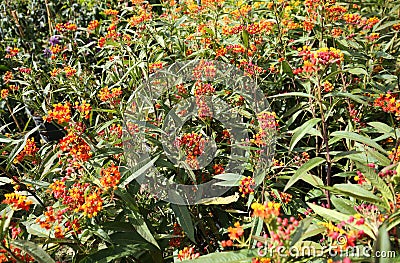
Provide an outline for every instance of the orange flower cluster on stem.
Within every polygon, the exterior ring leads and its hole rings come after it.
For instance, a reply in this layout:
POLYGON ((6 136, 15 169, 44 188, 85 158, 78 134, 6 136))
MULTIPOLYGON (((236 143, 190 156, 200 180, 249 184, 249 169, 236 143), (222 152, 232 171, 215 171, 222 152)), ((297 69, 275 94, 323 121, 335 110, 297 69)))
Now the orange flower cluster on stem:
POLYGON ((10 48, 5 51, 7 51, 7 55, 6 53, 5 58, 9 58, 14 57, 19 53, 19 49, 15 47, 14 48, 10 48))
POLYGON ((118 97, 122 94, 122 91, 120 87, 118 88, 113 88, 112 87, 111 92, 108 87, 103 87, 100 91, 98 95, 99 99, 104 102, 110 100, 113 102, 111 103, 118 103, 118 100, 113 100, 118 97))
POLYGON ((42 118, 46 121, 49 122, 51 122, 53 120, 57 120, 58 124, 61 124, 69 122, 71 119, 71 104, 68 102, 67 102, 63 104, 60 103, 56 104, 53 105, 53 110, 48 111, 48 115, 42 118))
POLYGON ((177 147, 181 147, 185 152, 186 156, 186 160, 189 165, 193 168, 199 167, 198 166, 198 164, 197 157, 201 155, 203 152, 205 145, 206 141, 203 137, 202 139, 202 134, 194 133, 196 132, 190 132, 192 133, 187 133, 182 136, 182 137, 177 139, 175 143, 177 147))
POLYGON ((400 119, 400 101, 397 96, 398 95, 389 92, 386 94, 380 94, 378 98, 374 100, 374 106, 382 108, 383 111, 386 112, 394 114, 399 121, 400 119))
POLYGON ((92 22, 91 20, 87 28, 88 31, 92 31, 96 29, 100 24, 98 20, 93 20, 92 22))
POLYGON ((58 32, 71 31, 76 31, 77 29, 77 25, 73 23, 67 22, 65 23, 60 23, 56 24, 56 26, 55 27, 58 32))
POLYGON ((178 259, 181 261, 186 260, 190 260, 198 258, 201 255, 198 253, 196 253, 194 247, 185 247, 185 248, 179 251, 178 254, 178 259))
POLYGON ((239 222, 236 222, 234 225, 234 227, 228 227, 228 235, 231 240, 237 240, 244 235, 244 231, 242 227, 239 222))
POLYGON ((328 48, 329 47, 321 48, 315 51, 311 51, 311 46, 305 46, 298 49, 299 54, 304 62, 303 66, 294 70, 294 74, 306 73, 310 73, 317 72, 323 69, 328 65, 335 64, 340 65, 344 59, 344 55, 341 51, 337 49, 332 47, 328 48))
POLYGON ((100 176, 101 176, 100 180, 101 184, 105 189, 105 190, 112 189, 116 189, 119 182, 121 178, 121 175, 118 169, 118 166, 115 166, 113 162, 110 167, 106 168, 102 168, 100 172, 100 176))
POLYGON ((29 138, 31 139, 27 139, 26 143, 23 150, 18 154, 14 160, 14 163, 19 163, 27 156, 34 157, 35 155, 38 151, 39 150, 36 145, 34 138, 29 138))
POLYGON ((67 157, 72 158, 67 160, 71 166, 76 167, 81 167, 81 163, 87 161, 91 158, 92 154, 90 146, 86 142, 81 135, 85 129, 79 126, 79 125, 72 126, 67 130, 67 134, 64 138, 60 140, 59 145, 60 149, 64 152, 67 153, 67 157))
POLYGON ((134 27, 145 21, 151 20, 152 16, 151 7, 151 5, 143 5, 139 7, 137 11, 137 15, 135 15, 128 19, 128 23, 129 23, 131 27, 134 27))
POLYGON ((75 102, 75 109, 77 109, 85 119, 89 119, 90 113, 92 109, 92 108, 89 103, 86 102, 86 100, 83 100, 82 103, 79 104, 79 102, 75 102))
POLYGON ((255 186, 255 182, 253 178, 249 176, 241 180, 240 179, 239 187, 239 191, 242 195, 242 197, 245 197, 246 195, 253 194, 254 192, 255 186))
POLYGON ((31 256, 25 252, 22 251, 22 250, 11 245, 8 246, 6 240, 4 240, 0 242, 2 242, 2 246, 7 247, 8 247, 11 252, 13 256, 11 256, 7 250, 3 249, 0 248, 0 263, 12 263, 27 262, 25 263, 31 262, 35 262, 36 260, 31 256))
POLYGON ((12 205, 13 209, 18 210, 20 209, 28 211, 32 202, 31 200, 27 200, 27 197, 23 195, 21 195, 17 193, 10 193, 4 195, 5 199, 2 203, 10 205, 12 205))
POLYGON ((279 203, 271 202, 267 202, 263 204, 257 203, 258 202, 251 204, 251 208, 253 209, 253 216, 262 218, 265 222, 270 222, 274 219, 279 216, 281 204, 279 203))

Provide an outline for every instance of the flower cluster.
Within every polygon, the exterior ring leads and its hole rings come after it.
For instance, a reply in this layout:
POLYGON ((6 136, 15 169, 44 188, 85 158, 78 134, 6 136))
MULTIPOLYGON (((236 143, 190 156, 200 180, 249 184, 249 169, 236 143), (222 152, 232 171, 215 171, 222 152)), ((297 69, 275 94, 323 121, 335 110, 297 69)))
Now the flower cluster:
POLYGON ((253 216, 255 217, 259 217, 265 221, 265 222, 269 222, 279 216, 281 204, 280 203, 270 202, 265 202, 263 205, 257 202, 250 205, 253 210, 253 216))
POLYGON ((250 176, 243 178, 239 183, 239 192, 242 193, 242 197, 244 197, 247 195, 252 194, 254 193, 255 183, 254 179, 251 177, 250 176))
POLYGON ((31 139, 27 139, 26 143, 22 151, 18 154, 14 160, 14 163, 18 163, 22 162, 25 157, 32 157, 34 158, 36 153, 40 150, 39 149, 36 145, 34 138, 29 138, 31 139))
POLYGON ((67 102, 63 104, 62 103, 54 104, 53 106, 53 110, 49 110, 47 116, 43 117, 44 120, 48 122, 52 122, 50 121, 55 120, 60 124, 67 123, 71 120, 71 104, 68 102, 67 102))
POLYGON ((10 205, 12 205, 13 209, 18 210, 20 209, 28 211, 30 207, 31 204, 32 206, 32 202, 31 200, 27 200, 27 197, 23 195, 21 195, 17 193, 10 193, 4 195, 5 199, 2 203, 10 205))
POLYGON ((374 106, 377 107, 382 108, 383 111, 386 112, 394 114, 397 118, 398 119, 400 119, 400 100, 398 100, 397 95, 389 92, 385 94, 380 94, 378 98, 376 98, 374 102, 374 106))
POLYGON ((335 64, 340 65, 344 59, 344 55, 341 51, 337 49, 332 47, 328 48, 329 47, 321 48, 315 51, 311 51, 311 46, 305 46, 298 49, 299 53, 299 56, 302 56, 303 64, 302 68, 298 68, 293 71, 295 74, 306 73, 310 73, 317 72, 324 69, 327 65, 335 64))
POLYGON ((190 167, 194 168, 198 167, 198 164, 197 157, 201 155, 203 152, 205 145, 206 141, 202 136, 202 134, 198 133, 192 132, 190 133, 186 133, 179 138, 177 138, 175 143, 177 147, 179 147, 185 151, 186 157, 186 161, 190 166, 190 167))
POLYGON ((194 247, 185 247, 185 248, 179 251, 178 255, 178 259, 181 261, 186 260, 190 260, 198 258, 201 255, 197 252, 196 254, 194 247))
POLYGON ((76 31, 77 29, 77 25, 73 23, 69 22, 65 22, 67 23, 60 23, 56 24, 56 26, 55 27, 58 32, 72 31, 76 31))
POLYGON ((106 168, 102 168, 100 172, 100 177, 101 175, 100 181, 101 185, 106 189, 104 190, 112 189, 116 189, 117 185, 118 185, 121 178, 121 175, 118 169, 118 166, 115 166, 114 163, 111 163, 111 166, 110 166, 106 168))
POLYGON ((116 88, 112 88, 111 90, 107 87, 102 87, 104 88, 100 89, 98 96, 100 100, 104 102, 109 101, 111 101, 112 104, 117 104, 119 100, 117 99, 116 98, 120 96, 122 93, 122 91, 120 87, 116 88))

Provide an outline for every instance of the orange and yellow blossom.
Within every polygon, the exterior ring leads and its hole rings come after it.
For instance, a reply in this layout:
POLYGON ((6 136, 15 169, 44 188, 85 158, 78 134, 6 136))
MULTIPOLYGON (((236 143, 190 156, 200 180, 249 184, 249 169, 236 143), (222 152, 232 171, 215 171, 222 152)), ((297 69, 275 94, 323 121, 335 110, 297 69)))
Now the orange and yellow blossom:
POLYGON ((113 162, 110 167, 106 168, 102 168, 100 172, 101 177, 100 179, 101 185, 106 189, 104 190, 112 189, 116 189, 119 182, 121 178, 121 175, 118 169, 118 166, 115 166, 113 162))
POLYGON ((12 205, 12 206, 14 210, 18 210, 20 209, 28 211, 32 202, 31 200, 26 200, 27 198, 26 196, 18 194, 19 193, 10 193, 4 195, 5 199, 2 203, 12 205))
POLYGON ((53 110, 51 110, 49 111, 47 116, 43 117, 47 122, 51 122, 53 120, 57 120, 58 124, 62 124, 71 120, 71 107, 70 109, 71 104, 68 102, 67 102, 63 104, 60 103, 56 104, 53 105, 53 110))
POLYGON ((280 215, 280 210, 281 204, 273 202, 266 202, 265 204, 261 204, 257 202, 250 205, 253 210, 253 216, 262 218, 263 220, 267 222, 271 222, 272 219, 275 218, 280 215))
POLYGON ((234 225, 234 227, 228 227, 228 235, 231 240, 238 240, 242 235, 243 237, 244 231, 242 227, 239 222, 236 222, 234 225))

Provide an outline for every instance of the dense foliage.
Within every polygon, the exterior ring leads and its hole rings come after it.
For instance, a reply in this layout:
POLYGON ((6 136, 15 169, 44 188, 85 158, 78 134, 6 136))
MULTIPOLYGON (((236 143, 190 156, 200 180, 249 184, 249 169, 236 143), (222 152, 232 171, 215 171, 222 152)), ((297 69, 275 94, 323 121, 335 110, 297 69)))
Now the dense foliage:
POLYGON ((399 250, 400 222, 400 59, 400 5, 393 0, 346 1, 298 0, 232 1, 228 0, 102 1, 5 0, 0 3, 0 216, 0 262, 178 262, 183 261, 208 262, 395 262, 399 250), (218 185, 231 188, 221 197, 202 196, 195 204, 171 202, 149 184, 156 172, 179 184, 195 186, 215 179, 218 185), (144 83, 174 66, 189 61, 196 62, 189 79, 169 86, 150 100, 139 96, 144 83), (259 111, 235 85, 226 85, 211 77, 225 72, 229 66, 236 68, 238 79, 251 79, 264 94, 270 107, 259 111), (221 114, 234 112, 248 138, 237 140, 228 126, 232 123, 212 114, 216 107, 221 114), (140 145, 126 145, 133 139, 145 146, 148 156, 131 161, 126 152, 141 153, 140 145), (236 148, 246 152, 238 167, 231 168, 236 148), (138 118, 126 123, 126 112, 133 110, 138 118), (170 123, 179 116, 185 120, 175 126, 170 123), (213 159, 204 163, 204 153, 211 153, 213 159), (194 106, 197 114, 185 115, 194 106), (134 179, 148 177, 148 184, 134 179), (170 116, 173 108, 178 115, 170 116))

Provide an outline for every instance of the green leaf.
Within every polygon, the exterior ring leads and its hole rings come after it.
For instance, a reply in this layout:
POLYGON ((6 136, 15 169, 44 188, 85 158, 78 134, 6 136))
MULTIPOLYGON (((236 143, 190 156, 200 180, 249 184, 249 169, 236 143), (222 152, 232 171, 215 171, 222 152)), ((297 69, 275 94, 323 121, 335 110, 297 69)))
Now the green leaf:
MULTIPOLYGON (((380 226, 378 233, 378 236, 375 245, 375 251, 374 255, 390 255, 391 251, 391 247, 389 234, 387 228, 387 224, 385 223, 380 226)), ((383 256, 381 257, 376 257, 375 259, 375 263, 388 263, 392 262, 392 260, 389 256, 385 257, 383 256)))
POLYGON ((242 37, 243 43, 246 48, 249 48, 249 33, 245 30, 243 30, 242 33, 242 37))
POLYGON ((127 245, 117 245, 104 249, 102 249, 85 258, 80 261, 80 263, 102 263, 115 262, 117 259, 129 256, 133 256, 136 258, 140 257, 140 256, 147 251, 143 249, 145 248, 143 244, 131 244, 127 245))
POLYGON ((187 260, 181 262, 183 263, 249 263, 251 262, 253 257, 257 257, 257 250, 251 250, 243 249, 238 251, 222 252, 215 252, 198 258, 193 260, 187 260))
POLYGON ((357 166, 363 173, 366 178, 370 181, 372 185, 378 189, 382 194, 383 197, 389 200, 394 201, 394 196, 392 192, 388 186, 378 175, 374 170, 369 167, 365 166, 361 164, 357 164, 357 166))
POLYGON ((301 97, 305 97, 309 98, 316 99, 315 96, 312 95, 307 93, 299 92, 289 92, 287 93, 279 94, 267 97, 270 98, 286 97, 290 97, 292 96, 297 97, 295 96, 301 97))
POLYGON ((353 215, 357 213, 356 212, 354 208, 354 203, 347 199, 337 197, 333 195, 331 197, 331 201, 335 208, 341 212, 349 215, 353 215))
POLYGON ((301 179, 304 181, 317 188, 323 185, 324 184, 321 178, 318 177, 312 174, 308 173, 306 173, 301 179))
POLYGON ((345 92, 331 92, 333 93, 329 93, 323 97, 342 97, 351 99, 357 102, 367 106, 369 104, 363 98, 365 97, 358 95, 356 95, 351 93, 345 92))
POLYGON ((135 203, 135 201, 125 190, 117 189, 116 191, 115 189, 115 194, 119 196, 125 203, 129 209, 131 213, 129 215, 130 222, 131 222, 137 232, 146 240, 152 244, 159 248, 159 246, 153 235, 149 229, 144 219, 135 203))
POLYGON ((322 120, 318 118, 314 118, 309 120, 299 127, 295 129, 289 146, 289 151, 292 151, 296 144, 308 133, 310 133, 311 129, 318 123, 322 120))
POLYGON ((233 195, 225 197, 221 197, 205 198, 198 201, 197 204, 210 205, 223 205, 232 203, 236 202, 239 198, 240 194, 237 192, 233 195))
MULTIPOLYGON (((347 139, 359 142, 365 144, 378 150, 385 154, 387 153, 381 146, 371 139, 353 132, 345 131, 336 131, 331 134, 332 137, 347 139)), ((329 142, 330 145, 332 139, 329 142)))
POLYGON ((133 168, 131 169, 133 170, 131 175, 121 182, 121 186, 122 184, 124 187, 138 177, 144 174, 149 168, 153 167, 154 163, 158 160, 159 156, 157 156, 151 160, 147 159, 143 161, 138 164, 133 168))
POLYGON ((289 188, 296 182, 304 176, 308 171, 321 164, 325 162, 325 159, 324 159, 320 157, 316 157, 312 159, 311 159, 301 166, 296 172, 290 179, 286 185, 284 189, 285 192, 288 188, 289 188))
POLYGON ((400 224, 400 211, 399 211, 395 213, 390 216, 388 222, 389 222, 387 227, 387 231, 389 231, 394 227, 400 224))
POLYGON ((345 70, 345 71, 355 75, 368 75, 367 71, 365 69, 361 68, 352 68, 345 70))
POLYGON ((179 224, 182 228, 185 233, 191 241, 196 243, 194 235, 194 228, 188 207, 184 205, 182 205, 170 204, 171 208, 174 212, 179 224))
POLYGON ((26 252, 30 255, 39 263, 55 263, 55 261, 40 247, 36 244, 30 241, 24 240, 11 240, 10 242, 13 246, 18 248, 26 252))
POLYGON ((301 238, 306 232, 310 225, 313 219, 313 217, 308 217, 300 221, 299 225, 297 226, 296 230, 291 239, 291 241, 290 246, 294 246, 301 238))
POLYGON ((374 202, 374 203, 382 205, 382 200, 371 192, 365 189, 359 185, 351 184, 335 184, 334 186, 328 189, 333 191, 337 190, 338 193, 344 194, 348 196, 351 196, 358 199, 370 202, 374 202))

